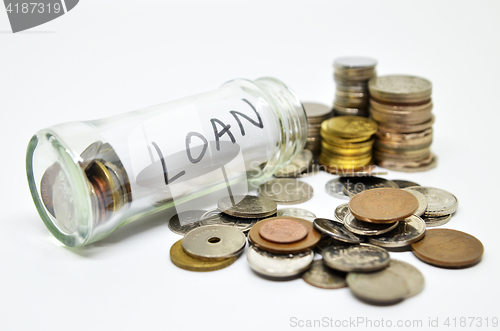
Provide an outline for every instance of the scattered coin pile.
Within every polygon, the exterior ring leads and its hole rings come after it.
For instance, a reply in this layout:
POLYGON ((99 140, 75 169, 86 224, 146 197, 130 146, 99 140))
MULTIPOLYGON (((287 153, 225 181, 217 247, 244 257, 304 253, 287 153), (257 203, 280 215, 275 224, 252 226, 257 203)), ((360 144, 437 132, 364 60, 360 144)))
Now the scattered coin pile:
POLYGON ((377 130, 377 125, 375 121, 367 118, 356 116, 339 116, 324 121, 321 125, 322 146, 321 153, 319 157, 319 163, 324 166, 326 171, 335 174, 341 174, 345 172, 349 172, 366 171, 372 163, 372 148, 374 141, 373 135, 377 130))
POLYGON ((334 60, 334 80, 336 84, 336 91, 333 108, 336 116, 351 115, 368 117, 369 92, 368 87, 368 80, 376 75, 375 67, 378 62, 374 59, 363 57, 341 57, 334 60))
POLYGON ((316 159, 319 155, 321 150, 321 135, 320 137, 321 124, 323 121, 329 119, 332 115, 332 109, 324 105, 316 103, 303 103, 304 108, 307 116, 308 122, 308 131, 307 142, 304 148, 311 151, 316 159))
POLYGON ((314 162, 313 157, 313 152, 307 149, 304 149, 296 156, 285 166, 281 167, 277 167, 274 176, 278 178, 293 178, 304 177, 309 176, 315 174, 320 170, 318 164, 314 162))
POLYGON ((374 147, 374 156, 376 163, 382 167, 392 170, 408 172, 425 171, 435 167, 438 161, 430 150, 433 136, 432 126, 434 119, 432 114, 433 104, 431 99, 432 85, 428 80, 418 77, 393 75, 371 78, 368 85, 370 92, 370 116, 379 124, 374 147))

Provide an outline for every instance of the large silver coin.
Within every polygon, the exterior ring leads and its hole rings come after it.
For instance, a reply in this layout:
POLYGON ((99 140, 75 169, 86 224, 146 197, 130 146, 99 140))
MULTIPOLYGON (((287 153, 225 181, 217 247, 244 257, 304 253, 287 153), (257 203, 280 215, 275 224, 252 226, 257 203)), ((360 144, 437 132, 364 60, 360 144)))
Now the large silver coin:
POLYGON ((414 215, 418 216, 422 216, 426 210, 428 205, 427 198, 421 193, 415 190, 409 189, 402 189, 414 195, 417 199, 419 204, 417 209, 414 213, 414 215))
POLYGON ((356 234, 360 235, 371 236, 380 235, 388 232, 396 228, 398 224, 398 222, 392 224, 372 223, 364 222, 356 219, 350 212, 346 214, 343 225, 350 231, 356 234))
POLYGON ((182 241, 182 246, 186 253, 194 257, 203 258, 226 258, 238 255, 240 254, 246 243, 246 237, 241 231, 233 227, 218 225, 210 225, 197 228, 187 233, 182 241))
POLYGON ((411 189, 421 193, 426 197, 428 204, 427 208, 424 215, 434 217, 439 216, 443 216, 448 215, 453 213, 457 210, 458 206, 458 199, 452 194, 444 190, 436 188, 428 187, 416 186, 418 187, 410 187, 407 189, 411 189))
POLYGON ((391 180, 394 182, 400 187, 398 188, 405 188, 413 186, 420 186, 420 185, 414 182, 405 180, 391 180))
POLYGON ((173 215, 170 219, 168 225, 169 229, 173 232, 180 235, 185 235, 190 231, 196 228, 204 225, 200 218, 207 212, 204 210, 193 210, 189 211, 186 211, 179 214, 173 215))
POLYGON ((390 248, 395 248, 408 246, 410 244, 419 240, 424 237, 426 228, 425 222, 419 216, 412 215, 404 220, 399 222, 398 226, 393 230, 389 232, 382 235, 368 238, 368 241, 373 244, 378 246, 390 248))
POLYGON ((425 280, 423 274, 415 267, 405 262, 398 260, 392 259, 388 267, 380 272, 390 271, 395 273, 403 277, 406 281, 409 288, 409 292, 406 297, 414 296, 422 291, 425 285, 425 280))
POLYGON ((349 211, 348 203, 346 203, 339 205, 335 210, 335 217, 339 222, 343 223, 346 215, 349 211))
POLYGON ((329 268, 324 264, 323 260, 314 260, 311 265, 309 269, 302 275, 302 279, 309 284, 319 288, 332 289, 336 289, 346 287, 347 283, 345 279, 346 275, 342 273, 329 268))
POLYGON ((344 193, 350 197, 352 197, 358 193, 362 192, 366 190, 378 188, 400 188, 397 184, 392 181, 384 179, 379 177, 371 176, 367 176, 365 177, 341 177, 339 181, 344 187, 344 193))
POLYGON ((201 218, 201 223, 204 225, 213 225, 218 224, 227 226, 234 227, 246 234, 250 231, 251 227, 263 218, 243 218, 231 216, 220 212, 218 209, 214 209, 203 214, 201 218))
POLYGON ((308 169, 311 164, 313 159, 313 155, 311 151, 304 149, 297 155, 292 159, 288 165, 278 168, 274 175, 274 176, 279 178, 296 177, 302 173, 308 170, 308 169))
POLYGON ((263 184, 259 188, 259 194, 264 197, 275 201, 276 203, 281 205, 296 204, 302 203, 312 198, 313 194, 313 188, 306 183, 295 179, 280 178, 271 180, 263 184))
POLYGON ((334 68, 345 69, 367 69, 374 68, 378 61, 372 58, 364 57, 347 56, 349 57, 340 57, 335 59, 334 64, 334 68))
POLYGON ((224 197, 218 201, 218 209, 222 212, 231 216, 246 218, 262 218, 270 216, 276 213, 277 207, 276 203, 272 200, 261 196, 253 196, 249 195, 243 196, 236 196, 224 197))
POLYGON ((293 254, 276 254, 267 252, 259 249, 252 245, 251 245, 247 251, 247 259, 251 268, 256 272, 262 275, 275 278, 281 278, 290 277, 298 275, 307 269, 314 259, 314 253, 311 249, 305 252, 293 254))
POLYGON ((332 108, 322 104, 314 103, 303 103, 304 109, 306 113, 308 120, 309 126, 320 123, 324 120, 329 119, 327 118, 331 117, 332 112, 332 108))
POLYGON ((390 261, 389 253, 384 249, 373 245, 365 244, 359 244, 346 247, 338 246, 331 246, 324 249, 322 254, 325 264, 329 267, 333 269, 345 272, 360 271, 365 272, 380 270, 388 266, 390 261))
POLYGON ((315 219, 313 224, 316 229, 322 233, 326 234, 339 241, 340 241, 352 244, 358 244, 364 241, 364 237, 361 237, 355 234, 348 230, 344 227, 343 223, 328 219, 320 218, 315 219))
POLYGON ((392 304, 403 300, 409 295, 410 291, 407 281, 401 276, 394 272, 383 270, 379 272, 369 273, 349 273, 346 279, 348 285, 351 290, 357 297, 370 303, 383 304, 392 304))
POLYGON ((285 216, 301 218, 312 222, 316 219, 316 215, 309 211, 304 209, 298 208, 283 208, 277 210, 277 216, 285 216))
POLYGON ((451 214, 449 215, 433 217, 422 216, 422 219, 425 221, 426 227, 434 227, 441 226, 449 222, 452 216, 451 214))
POLYGON ((351 198, 345 194, 343 184, 339 182, 339 178, 334 178, 326 183, 325 187, 325 191, 331 196, 341 199, 348 200, 351 198))

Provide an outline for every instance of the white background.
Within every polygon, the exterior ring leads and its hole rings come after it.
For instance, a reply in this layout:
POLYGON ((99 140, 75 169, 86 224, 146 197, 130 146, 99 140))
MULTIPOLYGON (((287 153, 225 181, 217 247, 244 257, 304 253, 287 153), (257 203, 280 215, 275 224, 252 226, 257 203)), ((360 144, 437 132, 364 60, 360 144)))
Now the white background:
MULTIPOLYGON (((500 49, 500 2, 489 1, 348 1, 177 1, 83 0, 67 15, 23 33, 11 34, 6 12, 0 8, 0 99, 2 159, 0 254, 0 330, 289 330, 292 316, 302 320, 327 318, 422 319, 427 326, 428 319, 438 317, 441 327, 446 317, 500 317, 498 276, 499 270, 498 162, 500 49), (165 218, 129 225, 99 243, 80 250, 64 248, 52 238, 40 219, 31 200, 25 174, 25 150, 30 137, 39 129, 61 122, 105 117, 213 89, 235 77, 276 76, 295 90, 304 101, 316 101, 331 105, 333 98, 332 59, 346 55, 365 55, 378 59, 378 74, 401 73, 419 75, 432 80, 436 119, 433 151, 440 157, 437 169, 415 175, 391 172, 385 178, 414 180, 420 184, 442 188, 454 193, 460 200, 459 210, 446 227, 466 231, 483 241, 485 252, 481 264, 465 270, 449 270, 432 267, 418 260, 411 252, 391 253, 391 257, 413 263, 426 277, 426 288, 420 295, 390 307, 370 306, 356 299, 348 289, 324 290, 313 287, 299 279, 283 282, 264 280, 250 270, 244 255, 228 269, 209 273, 193 273, 176 268, 169 260, 169 249, 180 237, 169 231, 165 218)), ((323 186, 332 176, 324 173, 305 180, 314 186, 315 198, 297 207, 309 209, 321 217, 333 217, 334 208, 343 201, 327 196, 323 186)))

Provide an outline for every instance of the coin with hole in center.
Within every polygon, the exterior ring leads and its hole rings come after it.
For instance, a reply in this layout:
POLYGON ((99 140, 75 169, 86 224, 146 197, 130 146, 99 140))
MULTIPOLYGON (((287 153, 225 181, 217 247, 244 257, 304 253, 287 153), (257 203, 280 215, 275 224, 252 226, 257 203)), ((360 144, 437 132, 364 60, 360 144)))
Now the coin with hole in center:
POLYGON ((205 272, 219 270, 231 265, 237 260, 237 256, 224 259, 200 259, 193 257, 189 255, 183 250, 182 245, 182 238, 172 246, 170 250, 170 258, 173 264, 182 269, 192 271, 201 272, 205 272))
POLYGON ((261 237, 269 241, 279 243, 291 243, 299 241, 303 239, 307 236, 308 232, 308 228, 300 222, 282 217, 283 218, 278 218, 266 223, 259 229, 259 233, 261 237))
POLYGON ((350 211, 354 217, 360 220, 373 223, 393 223, 405 219, 414 213, 417 209, 419 205, 417 198, 410 193, 401 189, 393 188, 379 188, 368 190, 355 195, 349 202, 349 207, 350 211))
POLYGON ((239 255, 242 251, 246 243, 246 237, 241 231, 235 228, 221 225, 210 225, 197 228, 192 230, 186 234, 182 242, 182 246, 187 254, 197 258, 206 258, 210 259, 219 258, 227 258, 239 255))

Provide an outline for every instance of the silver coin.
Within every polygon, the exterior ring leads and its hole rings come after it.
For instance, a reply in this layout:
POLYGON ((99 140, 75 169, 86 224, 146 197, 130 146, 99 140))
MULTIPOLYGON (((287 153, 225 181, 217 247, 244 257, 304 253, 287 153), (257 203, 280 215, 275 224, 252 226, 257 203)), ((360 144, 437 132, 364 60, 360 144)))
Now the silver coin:
POLYGON ((320 288, 331 289, 336 289, 340 288, 347 287, 346 276, 345 274, 334 270, 329 268, 324 264, 323 260, 319 259, 312 262, 308 270, 302 275, 302 279, 309 284, 320 288))
POLYGON ((400 275, 392 271, 382 270, 382 271, 370 273, 349 273, 346 279, 348 285, 351 290, 357 297, 370 303, 383 304, 391 304, 399 302, 408 297, 410 291, 407 281, 400 275))
POLYGON ((342 57, 336 58, 334 62, 334 66, 335 68, 346 69, 354 69, 358 68, 361 69, 365 69, 374 68, 378 61, 372 58, 364 57, 347 56, 349 57, 342 57))
POLYGON ((426 210, 428 205, 426 197, 421 193, 415 190, 409 189, 402 189, 414 195, 417 199, 419 204, 417 209, 414 213, 414 215, 418 216, 422 216, 426 210))
POLYGON ((285 205, 302 203, 311 199, 313 195, 313 188, 306 183, 295 179, 281 178, 271 180, 263 184, 259 188, 259 194, 264 197, 273 200, 278 204, 285 205))
POLYGON ((368 176, 364 177, 340 177, 339 182, 343 185, 345 194, 351 197, 358 193, 371 189, 388 187, 389 188, 400 188, 397 184, 392 181, 383 178, 372 176, 368 176))
POLYGON ((218 224, 227 226, 234 227, 246 234, 250 231, 251 227, 261 220, 263 218, 243 218, 231 216, 220 212, 218 209, 214 209, 203 214, 201 218, 201 223, 204 225, 213 225, 218 224))
POLYGON ((193 210, 189 211, 186 211, 179 214, 173 215, 170 219, 168 225, 169 229, 173 232, 180 235, 186 235, 190 231, 196 228, 204 225, 200 218, 207 212, 204 210, 193 210), (182 220, 182 226, 181 223, 181 218, 182 220))
POLYGON ((278 167, 277 171, 274 174, 275 177, 282 178, 295 177, 304 172, 308 169, 311 164, 313 159, 313 155, 311 151, 304 149, 290 161, 290 163, 282 167, 278 167))
POLYGON ((335 240, 334 238, 330 236, 325 234, 324 236, 323 234, 320 240, 314 249, 317 253, 321 255, 324 249, 330 246, 342 246, 346 247, 351 245, 344 242, 343 242, 335 240))
POLYGON ((341 199, 348 200, 351 198, 344 193, 344 187, 342 183, 340 183, 339 178, 334 178, 326 183, 325 187, 325 191, 331 196, 341 199))
POLYGON ((224 197, 218 201, 218 209, 222 212, 231 216, 246 218, 263 218, 275 214, 277 209, 276 203, 271 199, 260 196, 253 196, 249 195, 243 196, 240 195, 236 196, 224 197))
POLYGON ((361 237, 355 234, 348 230, 344 227, 343 223, 332 220, 320 218, 315 219, 313 224, 316 229, 320 232, 328 235, 339 241, 345 242, 351 244, 358 244, 364 241, 364 237, 361 237))
POLYGON ((356 219, 350 212, 346 214, 343 225, 350 231, 356 234, 360 235, 371 236, 380 235, 388 232, 394 229, 398 226, 398 222, 392 224, 370 223, 361 221, 361 220, 356 219))
POLYGON ((79 162, 82 169, 86 170, 88 167, 92 162, 100 149, 102 145, 102 141, 96 141, 90 145, 82 152, 80 156, 83 160, 79 162))
POLYGON ((335 210, 335 217, 339 222, 343 223, 344 221, 345 215, 349 212, 348 203, 346 203, 339 205, 335 210))
POLYGON ((382 272, 387 270, 395 273, 403 277, 406 281, 409 288, 409 293, 407 294, 407 298, 415 295, 421 292, 425 285, 425 280, 423 274, 415 267, 405 262, 398 260, 392 259, 390 263, 388 268, 382 270, 382 272))
POLYGON ((246 238, 244 234, 236 228, 222 225, 209 225, 194 229, 187 233, 182 241, 182 246, 186 253, 192 256, 200 258, 226 258, 238 255, 240 254, 246 243, 246 238))
POLYGON ((400 187, 398 188, 405 188, 413 186, 420 186, 420 185, 414 182, 405 180, 391 180, 394 182, 400 187))
POLYGON ((313 162, 307 169, 307 170, 303 172, 296 175, 295 177, 297 178, 308 177, 316 174, 319 173, 321 168, 320 168, 319 164, 317 164, 313 162))
POLYGON ((416 186, 418 187, 409 187, 408 189, 414 190, 420 192, 426 197, 428 204, 427 208, 424 214, 426 216, 436 217, 437 216, 443 216, 448 215, 453 213, 457 210, 458 206, 458 199, 452 194, 444 190, 436 188, 428 187, 416 186))
POLYGON ((267 252, 259 249, 252 245, 251 245, 247 251, 247 259, 251 268, 256 272, 262 275, 275 278, 281 278, 290 277, 298 275, 307 269, 314 259, 314 253, 311 249, 305 252, 293 254, 276 254, 267 252))
POLYGON ((331 116, 332 108, 322 104, 316 103, 306 102, 308 103, 303 103, 304 109, 306 113, 309 122, 316 123, 315 119, 318 118, 322 118, 331 116))
POLYGON ((424 221, 426 225, 426 227, 434 227, 441 226, 449 222, 452 216, 451 213, 450 215, 440 216, 435 217, 431 217, 425 216, 425 215, 421 217, 424 221))
POLYGON ((388 266, 390 261, 389 253, 384 249, 373 245, 365 244, 359 244, 346 247, 338 246, 331 246, 324 249, 322 254, 325 264, 332 269, 348 272, 360 271, 365 272, 380 270, 388 266))
POLYGON ((368 238, 368 241, 372 244, 383 247, 392 248, 404 247, 423 238, 425 234, 426 227, 425 223, 422 218, 412 215, 404 220, 399 222, 398 226, 393 230, 382 235, 368 238))
POLYGON ((311 222, 313 222, 315 218, 316 220, 316 215, 309 211, 304 209, 296 208, 283 208, 277 210, 277 216, 284 216, 295 217, 307 220, 311 222))

